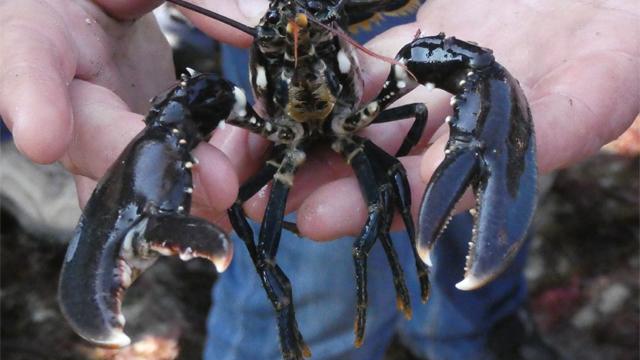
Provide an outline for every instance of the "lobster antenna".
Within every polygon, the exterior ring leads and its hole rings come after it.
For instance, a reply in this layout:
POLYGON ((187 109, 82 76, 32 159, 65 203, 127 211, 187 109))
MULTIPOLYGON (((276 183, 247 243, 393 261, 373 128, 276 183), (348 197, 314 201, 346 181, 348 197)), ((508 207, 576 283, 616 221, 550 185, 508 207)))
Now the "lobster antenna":
POLYGON ((195 12, 214 19, 228 25, 233 27, 255 38, 257 34, 255 28, 246 25, 227 17, 222 15, 206 9, 194 4, 181 0, 166 0, 166 1, 174 4, 181 7, 191 10, 195 12))

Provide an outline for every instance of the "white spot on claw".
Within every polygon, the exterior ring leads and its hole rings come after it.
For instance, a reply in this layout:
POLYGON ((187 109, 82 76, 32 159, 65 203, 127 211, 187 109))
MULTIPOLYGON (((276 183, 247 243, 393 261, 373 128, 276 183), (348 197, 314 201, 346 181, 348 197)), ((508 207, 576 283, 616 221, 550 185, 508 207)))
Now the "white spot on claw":
POLYGON ((121 331, 114 331, 111 335, 111 337, 105 341, 104 342, 100 341, 101 344, 105 344, 110 346, 123 347, 128 346, 131 342, 130 338, 121 331))
POLYGON ((454 286, 460 290, 466 291, 470 290, 473 290, 479 287, 482 283, 475 277, 471 275, 466 277, 461 281, 454 286))
POLYGON ((126 320, 124 315, 122 314, 118 314, 116 320, 118 324, 122 327, 124 327, 126 320))
POLYGON ((184 163, 184 167, 187 169, 191 169, 193 166, 194 165, 193 162, 188 161, 184 163))
POLYGON ((429 248, 425 246, 418 246, 417 249, 418 250, 418 254, 421 259, 427 266, 431 267, 433 266, 432 261, 430 257, 430 252, 431 252, 429 248))

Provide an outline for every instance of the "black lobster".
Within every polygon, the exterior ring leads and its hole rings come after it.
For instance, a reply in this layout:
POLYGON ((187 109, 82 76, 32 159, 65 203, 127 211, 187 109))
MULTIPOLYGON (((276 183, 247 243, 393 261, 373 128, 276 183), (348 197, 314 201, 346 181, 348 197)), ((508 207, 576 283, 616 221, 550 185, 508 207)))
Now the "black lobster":
POLYGON ((212 226, 181 213, 188 212, 188 196, 174 192, 159 193, 156 182, 137 180, 147 175, 138 164, 152 157, 141 144, 159 127, 167 134, 152 140, 167 147, 161 164, 182 164, 182 172, 175 170, 151 176, 178 189, 191 188, 185 161, 189 150, 222 120, 262 135, 275 144, 265 166, 243 185, 228 215, 236 232, 245 243, 277 315, 281 347, 284 359, 301 359, 310 355, 296 322, 290 282, 275 260, 282 228, 296 231, 296 225, 283 220, 287 196, 297 170, 304 162, 308 149, 326 144, 344 157, 354 170, 368 208, 368 220, 353 246, 357 288, 356 347, 363 343, 367 303, 366 280, 366 256, 377 239, 381 241, 393 273, 399 308, 410 318, 411 305, 400 265, 388 234, 395 209, 399 211, 413 247, 424 302, 429 294, 428 269, 429 253, 446 226, 454 205, 469 185, 475 190, 477 201, 473 233, 464 279, 456 286, 461 289, 476 289, 496 277, 508 264, 522 243, 535 207, 537 174, 533 125, 527 102, 516 80, 495 60, 490 50, 444 35, 418 37, 400 50, 382 90, 371 102, 361 105, 362 84, 355 49, 342 30, 382 12, 395 12, 420 3, 406 0, 272 0, 266 14, 255 28, 247 27, 180 0, 170 1, 224 21, 256 38, 251 49, 251 84, 264 116, 259 116, 248 103, 242 90, 225 81, 205 75, 186 76, 181 84, 155 104, 147 120, 148 126, 127 149, 99 185, 83 214, 63 270, 60 298, 68 318, 78 332, 92 341, 110 345, 121 345, 121 331, 123 322, 119 314, 120 290, 130 283, 121 276, 112 277, 124 265, 142 270, 153 253, 183 252, 190 247, 195 254, 227 260, 229 255, 226 239, 212 226), (426 105, 418 103, 387 109, 389 105, 420 84, 440 88, 452 93, 453 115, 446 119, 451 129, 445 159, 436 171, 427 188, 420 209, 416 232, 410 210, 410 190, 404 168, 396 157, 406 155, 421 137, 428 116, 426 105), (416 118, 395 157, 356 132, 370 124, 416 118), (272 187, 257 243, 241 206, 270 181, 272 187), (168 222, 184 226, 188 219, 198 225, 193 238, 183 237, 184 231, 169 230, 168 222), (154 233, 159 226, 170 239, 164 245, 154 233), (193 102, 180 101, 182 92, 192 93, 193 102), (117 202, 106 198, 107 192, 121 194, 117 202), (176 124, 183 137, 177 137, 170 128, 176 124), (171 116, 171 127, 163 124, 162 118, 171 116), (200 124, 202 114, 211 118, 200 124), (186 142, 184 148, 169 146, 186 142), (144 266, 135 266, 140 257, 144 266), (91 268, 91 274, 79 272, 91 268))

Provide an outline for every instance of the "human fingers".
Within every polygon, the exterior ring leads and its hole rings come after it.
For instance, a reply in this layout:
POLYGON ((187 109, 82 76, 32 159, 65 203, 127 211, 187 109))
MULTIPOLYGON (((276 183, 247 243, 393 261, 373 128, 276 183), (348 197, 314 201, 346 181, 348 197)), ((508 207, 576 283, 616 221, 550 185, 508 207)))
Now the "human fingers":
MULTIPOLYGON (((114 162, 133 137, 143 128, 142 116, 131 112, 118 96, 107 89, 81 80, 74 80, 70 87, 70 91, 76 125, 74 139, 70 144, 68 153, 63 159, 64 165, 74 173, 94 180, 99 179, 114 162)), ((194 156, 199 159, 199 164, 193 169, 194 187, 194 203, 199 206, 221 211, 229 207, 235 199, 237 194, 238 182, 233 168, 224 154, 209 144, 201 144, 194 152, 194 156)))
POLYGON ((75 183, 79 206, 83 210, 90 197, 97 184, 97 181, 87 177, 77 174, 73 174, 73 178, 75 183))
POLYGON ((120 20, 133 20, 149 12, 164 2, 161 0, 93 0, 94 3, 99 6, 110 15, 114 18, 120 20))
POLYGON ((640 100, 636 94, 640 94, 640 76, 637 70, 640 66, 640 58, 632 58, 628 55, 616 53, 591 54, 588 59, 577 59, 560 68, 557 72, 541 80, 531 92, 533 95, 530 99, 531 110, 536 126, 536 136, 538 148, 538 166, 543 173, 556 169, 566 167, 594 154, 605 144, 614 139, 630 126, 640 110, 640 100))
POLYGON ((133 24, 125 25, 108 17, 96 6, 85 1, 67 2, 26 0, 19 2, 3 2, 0 6, 0 86, 0 115, 13 133, 16 146, 31 159, 38 162, 52 162, 62 156, 73 134, 73 122, 67 86, 75 76, 113 89, 139 111, 145 111, 148 106, 147 99, 159 90, 159 84, 166 86, 166 74, 161 71, 171 67, 170 57, 158 56, 161 51, 170 52, 161 46, 164 39, 158 37, 159 32, 154 22, 147 17, 133 24), (159 64, 151 70, 144 67, 131 65, 143 58, 154 58, 159 64))
POLYGON ((54 9, 45 2, 23 1, 7 1, 0 4, 0 71, 0 115, 14 135, 14 140, 18 149, 32 160, 41 163, 50 163, 62 156, 72 136, 72 120, 69 97, 66 88, 74 75, 76 56, 61 18, 54 9))

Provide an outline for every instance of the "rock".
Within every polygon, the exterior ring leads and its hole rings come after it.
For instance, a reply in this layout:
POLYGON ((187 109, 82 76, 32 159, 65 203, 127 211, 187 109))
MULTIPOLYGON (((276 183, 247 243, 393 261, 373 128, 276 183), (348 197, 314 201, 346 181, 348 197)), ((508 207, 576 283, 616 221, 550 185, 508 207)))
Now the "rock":
POLYGON ((630 296, 631 292, 625 285, 618 283, 614 283, 607 288, 601 295, 598 302, 597 307, 600 312, 606 315, 612 314, 618 311, 630 296))
POLYGON ((0 168, 3 169, 0 173, 0 197, 2 208, 8 211, 20 224, 24 230, 38 238, 66 243, 69 239, 81 213, 79 206, 72 176, 59 164, 42 165, 34 164, 17 151, 13 143, 8 141, 1 144, 0 168))
POLYGON ((588 329, 594 326, 598 320, 598 315, 595 308, 594 308, 593 304, 587 304, 576 313, 571 320, 571 322, 576 328, 581 329, 588 329))

